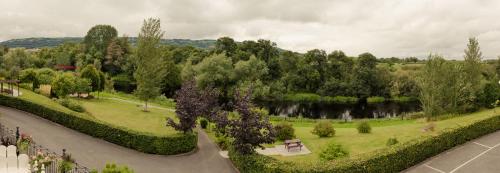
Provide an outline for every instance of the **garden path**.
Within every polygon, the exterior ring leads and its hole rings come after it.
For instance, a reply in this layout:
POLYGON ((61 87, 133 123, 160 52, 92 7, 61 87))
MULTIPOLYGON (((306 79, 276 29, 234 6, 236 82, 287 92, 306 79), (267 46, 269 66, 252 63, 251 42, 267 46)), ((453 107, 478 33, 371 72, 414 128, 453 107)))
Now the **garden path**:
POLYGON ((107 162, 127 165, 138 173, 161 173, 165 172, 174 173, 232 173, 237 171, 233 166, 229 159, 221 157, 217 147, 208 137, 205 132, 199 129, 198 142, 198 150, 190 154, 175 156, 167 156, 147 154, 113 144, 100 139, 89 136, 31 114, 11 108, 0 106, 0 119, 1 123, 12 129, 19 125, 22 133, 26 133, 32 136, 37 143, 47 148, 60 154, 63 148, 67 150, 78 163, 90 168, 103 168, 107 162))

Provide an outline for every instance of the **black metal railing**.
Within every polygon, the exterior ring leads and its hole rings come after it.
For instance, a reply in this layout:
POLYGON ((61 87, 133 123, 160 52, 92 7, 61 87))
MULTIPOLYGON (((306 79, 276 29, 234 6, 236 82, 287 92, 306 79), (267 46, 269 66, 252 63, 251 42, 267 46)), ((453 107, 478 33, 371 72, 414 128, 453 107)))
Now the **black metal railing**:
MULTIPOLYGON (((35 141, 31 141, 25 152, 24 150, 22 154, 27 154, 29 158, 30 162, 31 172, 37 173, 42 170, 38 167, 34 167, 33 157, 34 158, 41 156, 50 158, 49 161, 44 163, 44 169, 45 173, 60 173, 62 172, 59 167, 60 163, 63 160, 61 159, 66 153, 65 149, 63 149, 63 155, 58 155, 58 154, 47 149, 40 145, 37 145, 35 141)), ((16 145, 17 147, 17 142, 20 137, 20 132, 18 127, 15 132, 7 127, 0 123, 0 134, 2 145, 16 145)), ((73 168, 70 170, 64 172, 69 173, 91 173, 91 170, 85 167, 78 164, 79 163, 74 163, 73 168)), ((19 145, 17 150, 19 155, 19 145)), ((37 165, 41 165, 43 163, 37 163, 37 165)))

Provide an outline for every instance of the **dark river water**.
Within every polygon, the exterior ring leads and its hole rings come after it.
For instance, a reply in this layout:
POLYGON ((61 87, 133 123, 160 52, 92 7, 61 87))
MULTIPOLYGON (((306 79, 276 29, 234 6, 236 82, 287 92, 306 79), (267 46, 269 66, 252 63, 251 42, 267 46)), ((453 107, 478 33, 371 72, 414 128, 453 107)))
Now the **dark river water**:
POLYGON ((364 118, 377 118, 396 117, 402 114, 421 111, 419 103, 417 101, 400 103, 401 102, 392 102, 388 101, 381 103, 372 103, 360 102, 356 104, 332 104, 310 103, 295 103, 273 102, 261 102, 256 105, 268 109, 270 114, 275 115, 291 117, 298 117, 299 115, 306 118, 312 118, 317 119, 321 118, 338 119, 344 119, 346 120, 364 118))

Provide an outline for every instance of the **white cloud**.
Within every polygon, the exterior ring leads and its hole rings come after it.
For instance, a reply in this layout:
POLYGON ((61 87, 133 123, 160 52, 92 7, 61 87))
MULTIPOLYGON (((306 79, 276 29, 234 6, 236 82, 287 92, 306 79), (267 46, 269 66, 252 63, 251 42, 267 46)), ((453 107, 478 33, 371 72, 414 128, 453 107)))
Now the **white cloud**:
POLYGON ((478 36, 485 57, 494 58, 499 55, 500 23, 496 22, 500 12, 500 1, 490 0, 475 1, 463 0, 446 1, 424 0, 356 0, 352 1, 336 0, 317 0, 313 1, 293 0, 181 0, 149 0, 145 1, 127 0, 14 0, 0 0, 0 40, 29 37, 83 36, 90 27, 97 24, 109 24, 115 26, 121 34, 136 35, 144 18, 157 17, 162 18, 162 25, 168 38, 214 39, 221 36, 229 36, 239 40, 264 38, 273 40, 282 48, 303 52, 317 47, 329 51, 340 49, 353 56, 365 52, 371 52, 379 57, 396 56, 425 56, 432 52, 441 54, 450 58, 461 59, 468 37, 478 36))

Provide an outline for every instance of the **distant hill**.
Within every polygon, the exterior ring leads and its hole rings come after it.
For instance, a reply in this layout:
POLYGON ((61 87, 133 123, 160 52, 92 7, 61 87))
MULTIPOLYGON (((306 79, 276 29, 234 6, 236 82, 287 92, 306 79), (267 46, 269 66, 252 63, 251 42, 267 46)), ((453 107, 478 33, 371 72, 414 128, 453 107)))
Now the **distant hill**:
MULTIPOLYGON (((11 48, 22 47, 30 49, 34 48, 49 47, 53 47, 57 46, 66 42, 72 42, 76 43, 84 41, 82 37, 62 37, 60 38, 33 38, 13 39, 1 42, 0 44, 11 48)), ((214 48, 216 40, 205 39, 205 40, 178 39, 177 39, 162 39, 161 44, 169 45, 184 46, 192 46, 198 48, 205 49, 214 48)), ((137 38, 135 37, 130 37, 129 40, 131 44, 135 45, 137 38)))

